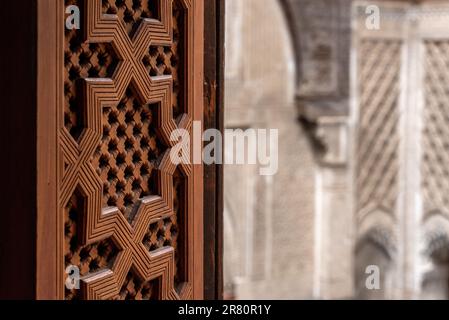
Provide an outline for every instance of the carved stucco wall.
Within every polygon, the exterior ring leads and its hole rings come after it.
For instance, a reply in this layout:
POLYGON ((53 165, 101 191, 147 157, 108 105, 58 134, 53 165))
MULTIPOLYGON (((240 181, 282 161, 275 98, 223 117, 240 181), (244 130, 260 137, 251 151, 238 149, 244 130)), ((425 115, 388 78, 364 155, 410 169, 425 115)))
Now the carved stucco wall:
POLYGON ((346 298, 352 296, 352 227, 352 212, 348 202, 349 188, 347 157, 347 124, 344 116, 348 111, 348 79, 340 77, 349 59, 348 53, 343 54, 343 48, 349 52, 348 46, 333 37, 338 36, 348 39, 349 20, 343 7, 347 2, 332 4, 330 12, 323 17, 323 3, 318 1, 292 1, 296 11, 302 13, 301 19, 307 19, 296 28, 304 28, 301 59, 295 53, 298 44, 294 35, 289 31, 284 9, 286 4, 276 0, 227 0, 226 49, 226 126, 232 128, 279 128, 279 172, 275 177, 262 178, 257 175, 257 167, 225 167, 225 281, 227 293, 237 298, 346 298), (297 100, 304 119, 314 123, 313 140, 306 126, 300 124, 297 100), (328 25, 318 22, 324 19, 333 22, 328 25), (312 112, 321 107, 322 113, 312 112))
POLYGON ((352 10, 352 0, 227 0, 227 18, 226 123, 228 127, 280 128, 280 172, 273 178, 260 178, 255 167, 227 167, 225 177, 225 278, 228 292, 239 298, 447 298, 449 279, 449 236, 447 155, 449 147, 445 133, 449 124, 447 113, 449 72, 447 68, 449 52, 447 29, 449 11, 443 2, 413 5, 409 3, 381 1, 381 31, 366 30, 366 2, 362 2, 359 14, 352 10), (381 290, 370 292, 365 289, 366 267, 373 263, 381 268, 381 290), (351 30, 351 19, 358 21, 351 30))
POLYGON ((419 5, 403 2, 369 2, 380 6, 381 30, 369 30, 366 26, 366 2, 360 2, 355 11, 354 54, 355 69, 353 114, 356 121, 355 174, 356 191, 355 196, 357 223, 356 271, 358 296, 364 298, 448 298, 448 228, 449 222, 446 209, 446 200, 448 180, 447 168, 449 164, 446 159, 449 151, 445 133, 449 124, 449 119, 446 115, 448 103, 447 81, 449 74, 447 63, 449 54, 447 30, 449 26, 449 7, 447 2, 436 2, 428 1, 419 5), (373 256, 379 256, 382 279, 389 279, 379 292, 365 290, 364 280, 366 264, 377 264, 373 256))

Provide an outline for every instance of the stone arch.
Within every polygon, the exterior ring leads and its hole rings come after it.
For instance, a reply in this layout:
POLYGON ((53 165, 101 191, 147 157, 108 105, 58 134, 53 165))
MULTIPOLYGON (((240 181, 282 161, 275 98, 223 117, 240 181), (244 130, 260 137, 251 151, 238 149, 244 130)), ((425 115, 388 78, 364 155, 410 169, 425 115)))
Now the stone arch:
POLYGON ((443 213, 435 212, 424 221, 422 257, 423 265, 423 272, 421 282, 421 298, 426 299, 449 299, 449 221, 443 213))
POLYGON ((355 249, 355 281, 356 291, 355 296, 359 299, 387 299, 392 297, 393 276, 395 267, 395 262, 396 250, 393 232, 384 226, 378 225, 372 227, 358 240, 355 249), (372 290, 366 286, 366 282, 369 275, 367 272, 369 266, 375 266, 379 268, 380 274, 380 289, 372 290))
POLYGON ((285 18, 290 35, 293 47, 293 52, 296 63, 295 62, 295 66, 296 80, 295 85, 297 88, 300 82, 301 70, 301 64, 298 62, 302 60, 301 50, 302 46, 301 41, 300 26, 299 26, 297 17, 295 14, 296 11, 292 5, 291 1, 287 0, 278 0, 282 9, 283 14, 285 18))
POLYGON ((300 116, 306 123, 316 124, 318 118, 325 116, 349 116, 349 64, 351 33, 351 21, 350 16, 352 0, 278 0, 282 8, 292 40, 296 67, 296 95, 300 116))

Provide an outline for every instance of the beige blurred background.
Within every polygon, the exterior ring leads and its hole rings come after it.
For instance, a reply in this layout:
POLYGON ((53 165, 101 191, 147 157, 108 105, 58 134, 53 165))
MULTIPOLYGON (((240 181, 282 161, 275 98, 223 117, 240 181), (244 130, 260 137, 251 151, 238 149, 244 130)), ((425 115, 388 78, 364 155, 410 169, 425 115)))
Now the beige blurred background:
POLYGON ((230 299, 449 299, 449 31, 449 1, 396 1, 308 0, 226 0, 226 89, 225 128, 279 128, 279 172, 274 176, 260 176, 257 166, 225 166, 224 258, 225 296, 230 299), (380 273, 380 290, 370 290, 366 285, 368 266, 378 266, 380 273), (379 28, 373 22, 378 8, 379 28))

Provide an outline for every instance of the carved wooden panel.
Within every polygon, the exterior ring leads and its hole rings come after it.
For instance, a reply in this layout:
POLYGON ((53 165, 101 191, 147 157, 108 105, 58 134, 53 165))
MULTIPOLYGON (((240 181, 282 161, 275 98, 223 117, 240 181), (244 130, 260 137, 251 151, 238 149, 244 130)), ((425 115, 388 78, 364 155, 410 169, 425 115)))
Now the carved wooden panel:
POLYGON ((408 43, 406 37, 406 9, 403 4, 394 2, 374 2, 382 10, 382 25, 380 30, 367 25, 366 15, 367 6, 366 2, 357 2, 354 8, 354 48, 353 65, 356 69, 352 80, 355 102, 353 111, 356 116, 355 177, 355 207, 356 227, 355 250, 355 276, 357 297, 363 299, 388 299, 394 297, 393 287, 401 287, 402 279, 395 276, 397 272, 403 271, 402 258, 408 254, 402 245, 404 237, 402 204, 404 197, 403 186, 404 152, 403 141, 405 129, 404 109, 409 107, 404 98, 404 92, 407 67, 404 55, 408 43), (368 291, 364 283, 366 268, 370 265, 376 265, 384 276, 380 291, 368 291))
POLYGON ((195 248, 197 239, 194 233, 194 215, 200 212, 194 208, 194 169, 192 165, 172 165, 169 154, 174 144, 169 138, 172 131, 179 128, 191 131, 195 108, 202 107, 194 105, 194 7, 202 2, 188 0, 65 0, 65 5, 76 5, 81 8, 82 30, 64 30, 63 81, 64 102, 60 110, 58 138, 59 144, 59 181, 58 194, 60 219, 62 228, 60 251, 64 259, 60 266, 59 289, 63 288, 66 266, 77 266, 81 275, 81 290, 67 290, 61 295, 68 299, 193 299, 194 278, 203 276, 194 272, 195 248))

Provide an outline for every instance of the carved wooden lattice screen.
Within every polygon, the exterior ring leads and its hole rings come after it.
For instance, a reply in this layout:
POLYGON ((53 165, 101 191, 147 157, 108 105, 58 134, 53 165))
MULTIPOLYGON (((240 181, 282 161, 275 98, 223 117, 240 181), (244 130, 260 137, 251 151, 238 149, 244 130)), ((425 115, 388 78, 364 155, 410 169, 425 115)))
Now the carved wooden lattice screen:
POLYGON ((202 119, 203 1, 193 0, 55 0, 42 2, 41 10, 54 14, 58 29, 50 34, 49 44, 55 44, 56 50, 40 47, 41 51, 50 52, 49 59, 55 59, 54 78, 57 84, 53 92, 55 96, 56 132, 54 136, 57 142, 55 182, 57 216, 42 218, 55 222, 55 253, 46 258, 38 256, 55 274, 49 275, 43 267, 38 267, 38 291, 42 292, 41 296, 69 299, 189 299, 202 297, 202 172, 201 165, 172 164, 169 153, 176 142, 169 141, 171 133, 178 128, 192 132, 193 121, 202 119), (81 15, 81 30, 69 30, 65 28, 66 8, 71 5, 79 6, 81 15), (70 290, 65 287, 66 268, 79 268, 82 288, 70 290))

